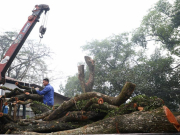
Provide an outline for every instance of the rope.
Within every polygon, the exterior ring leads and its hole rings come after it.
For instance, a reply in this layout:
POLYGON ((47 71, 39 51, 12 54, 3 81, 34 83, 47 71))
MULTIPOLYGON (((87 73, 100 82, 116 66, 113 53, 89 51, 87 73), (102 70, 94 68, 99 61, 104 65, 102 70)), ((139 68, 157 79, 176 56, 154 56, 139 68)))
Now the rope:
POLYGON ((45 19, 45 15, 44 13, 41 25, 44 25, 45 19))
POLYGON ((44 26, 45 28, 47 26, 48 16, 49 16, 49 12, 47 12, 47 13, 44 26))
POLYGON ((40 38, 39 45, 41 43, 41 39, 43 38, 40 38))

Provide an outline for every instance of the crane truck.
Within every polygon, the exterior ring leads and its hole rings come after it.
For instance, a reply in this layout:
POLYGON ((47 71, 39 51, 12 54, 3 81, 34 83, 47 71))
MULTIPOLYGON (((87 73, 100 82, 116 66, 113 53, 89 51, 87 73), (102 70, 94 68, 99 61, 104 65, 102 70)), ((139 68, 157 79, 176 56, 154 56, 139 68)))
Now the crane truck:
MULTIPOLYGON (((9 48, 0 62, 0 84, 4 84, 5 82, 5 74, 7 70, 10 66, 16 56, 24 43, 27 38, 37 22, 39 22, 39 19, 42 13, 44 12, 46 14, 50 10, 49 6, 44 4, 39 4, 41 5, 35 5, 35 7, 32 12, 33 12, 32 15, 29 16, 27 21, 21 30, 12 44, 9 48)), ((40 39, 41 38, 42 38, 46 31, 46 29, 43 24, 38 31, 41 33, 40 39)))

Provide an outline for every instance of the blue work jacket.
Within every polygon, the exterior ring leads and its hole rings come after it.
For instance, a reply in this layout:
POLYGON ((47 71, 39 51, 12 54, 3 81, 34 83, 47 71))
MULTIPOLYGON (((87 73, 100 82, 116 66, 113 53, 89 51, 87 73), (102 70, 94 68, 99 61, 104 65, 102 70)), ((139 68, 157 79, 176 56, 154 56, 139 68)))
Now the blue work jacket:
POLYGON ((42 91, 36 90, 39 95, 44 95, 43 99, 43 103, 47 105, 52 106, 54 105, 54 88, 49 84, 45 86, 45 87, 42 91))

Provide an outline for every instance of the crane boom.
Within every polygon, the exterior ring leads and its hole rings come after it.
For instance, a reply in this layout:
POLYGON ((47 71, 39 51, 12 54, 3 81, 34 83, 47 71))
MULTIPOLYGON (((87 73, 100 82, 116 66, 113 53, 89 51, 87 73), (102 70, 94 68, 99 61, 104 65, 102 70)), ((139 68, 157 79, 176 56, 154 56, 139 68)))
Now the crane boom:
POLYGON ((0 62, 0 84, 4 84, 5 82, 5 74, 7 70, 10 66, 14 59, 24 43, 31 31, 33 29, 35 25, 39 20, 41 14, 45 11, 45 13, 50 10, 49 6, 44 4, 40 4, 42 5, 36 5, 32 12, 34 12, 28 18, 28 20, 23 27, 12 44, 7 51, 3 58, 0 62))

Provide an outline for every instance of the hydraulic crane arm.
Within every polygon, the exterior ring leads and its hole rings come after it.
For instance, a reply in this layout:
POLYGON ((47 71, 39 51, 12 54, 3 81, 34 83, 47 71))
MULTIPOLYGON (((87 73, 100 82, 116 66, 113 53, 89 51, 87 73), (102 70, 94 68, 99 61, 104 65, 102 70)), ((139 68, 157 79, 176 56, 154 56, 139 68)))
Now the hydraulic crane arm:
MULTIPOLYGON (((5 82, 5 74, 7 70, 10 66, 17 54, 27 38, 31 31, 35 25, 39 20, 41 14, 45 11, 45 13, 50 10, 49 6, 44 4, 40 4, 42 5, 36 5, 34 10, 31 12, 33 12, 31 16, 28 17, 28 20, 23 27, 12 44, 6 53, 3 58, 0 62, 0 84, 4 84, 5 82)), ((46 29, 45 28, 43 29, 42 27, 41 31, 44 31, 44 33, 46 29)), ((41 33, 44 34, 43 32, 41 33)))

